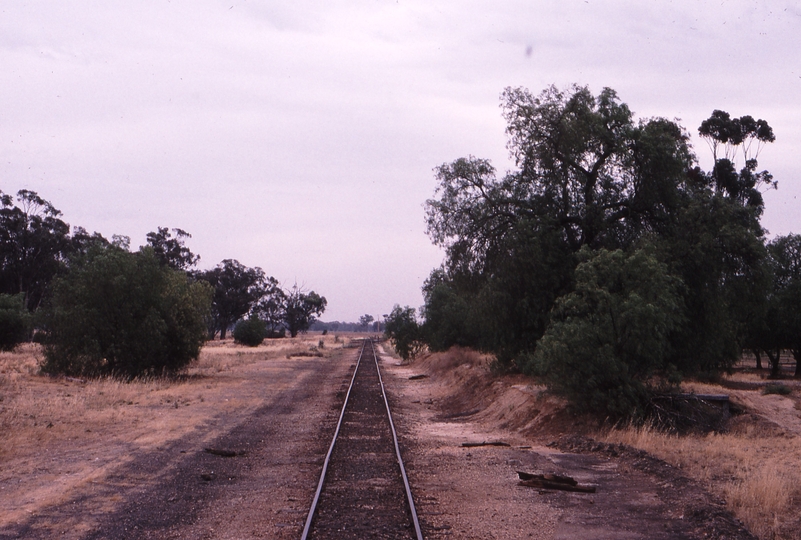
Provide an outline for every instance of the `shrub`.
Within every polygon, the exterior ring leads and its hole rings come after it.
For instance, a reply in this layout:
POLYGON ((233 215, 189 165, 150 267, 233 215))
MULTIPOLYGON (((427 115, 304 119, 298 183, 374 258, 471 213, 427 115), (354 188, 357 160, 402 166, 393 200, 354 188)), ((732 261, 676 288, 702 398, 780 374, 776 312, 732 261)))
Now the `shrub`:
POLYGON ((786 385, 782 384, 767 384, 763 389, 762 394, 765 395, 769 394, 788 395, 792 392, 792 388, 786 385))
POLYGON ((670 347, 669 334, 676 329, 682 320, 682 306, 679 294, 680 281, 669 274, 665 266, 644 248, 627 255, 622 250, 610 251, 602 249, 594 252, 584 249, 579 254, 585 260, 577 267, 575 291, 557 300, 552 321, 533 354, 527 357, 524 369, 530 373, 543 376, 550 388, 566 396, 576 408, 614 418, 643 416, 646 410, 655 374, 670 382, 677 382, 675 370, 667 362, 670 347))
POLYGON ((18 344, 26 340, 28 332, 28 315, 24 307, 24 294, 12 295, 0 294, 0 350, 9 351, 13 349, 18 344))
POLYGON ((115 246, 95 248, 74 264, 66 275, 54 280, 52 300, 45 317, 48 335, 43 371, 88 376, 115 375, 131 377, 177 371, 198 357, 205 335, 210 310, 212 290, 204 282, 190 282, 185 273, 160 264, 150 249, 132 253, 115 246))
POLYGON ((396 351, 403 360, 413 359, 424 347, 421 328, 416 318, 415 309, 410 307, 401 308, 399 305, 395 305, 392 311, 386 319, 385 324, 385 335, 391 340, 396 351))
POLYGON ((267 336, 266 323, 258 318, 252 316, 247 319, 243 319, 237 322, 234 329, 233 334, 235 342, 244 345, 254 347, 262 343, 267 336))

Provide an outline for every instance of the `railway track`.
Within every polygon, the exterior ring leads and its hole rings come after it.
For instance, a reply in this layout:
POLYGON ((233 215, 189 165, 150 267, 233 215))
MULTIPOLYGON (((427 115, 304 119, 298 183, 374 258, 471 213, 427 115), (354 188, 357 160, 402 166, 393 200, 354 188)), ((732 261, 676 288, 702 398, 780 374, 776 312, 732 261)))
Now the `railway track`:
POLYGON ((411 492, 399 449, 397 437, 372 341, 366 339, 363 343, 333 438, 324 462, 322 473, 303 531, 302 540, 353 539, 375 538, 423 540, 411 492))

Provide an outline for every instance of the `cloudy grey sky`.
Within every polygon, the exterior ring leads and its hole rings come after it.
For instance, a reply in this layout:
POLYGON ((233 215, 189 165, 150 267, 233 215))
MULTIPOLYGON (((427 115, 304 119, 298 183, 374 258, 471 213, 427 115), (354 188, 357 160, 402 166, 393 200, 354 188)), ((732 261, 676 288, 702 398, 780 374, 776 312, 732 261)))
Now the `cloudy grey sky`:
MULTIPOLYGON (((297 281, 329 298, 324 320, 356 320, 360 314, 386 314, 393 304, 421 305, 420 284, 443 257, 424 235, 423 202, 434 193, 433 167, 469 154, 490 159, 501 172, 509 167, 498 97, 505 86, 525 86, 537 93, 548 85, 589 84, 594 93, 612 86, 637 115, 676 118, 691 132, 716 108, 769 120, 778 138, 762 152, 759 163, 779 180, 779 191, 768 193, 764 224, 774 235, 800 231, 801 159, 801 7, 793 1, 614 0, 444 1, 403 0, 299 1, 292 2, 229 0, 42 1, 0 0, 0 189, 9 194, 23 188, 34 190, 62 211, 66 222, 105 234, 127 234, 136 248, 156 226, 181 227, 194 235, 187 245, 202 256, 201 267, 210 267, 227 257, 262 269, 288 285, 297 281)), ((703 166, 710 162, 707 145, 696 140, 695 147, 703 166)))

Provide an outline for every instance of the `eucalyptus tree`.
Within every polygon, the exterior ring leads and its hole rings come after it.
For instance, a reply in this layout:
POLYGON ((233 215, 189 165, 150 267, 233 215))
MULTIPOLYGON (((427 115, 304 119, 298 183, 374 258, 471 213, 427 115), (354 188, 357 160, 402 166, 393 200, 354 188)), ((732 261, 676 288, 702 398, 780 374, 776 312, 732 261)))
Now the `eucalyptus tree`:
POLYGON ((20 190, 15 198, 0 191, 0 293, 11 294, 23 294, 23 306, 31 312, 41 304, 50 281, 61 271, 70 248, 69 225, 62 220, 60 211, 33 191, 20 190))
POLYGON ((152 248, 155 255, 163 265, 169 266, 173 269, 187 271, 196 265, 201 257, 191 252, 185 244, 186 239, 191 238, 191 234, 179 228, 174 228, 171 230, 165 227, 157 227, 157 231, 148 233, 146 237, 148 246, 152 248))
POLYGON ((195 273, 195 278, 208 282, 214 290, 209 328, 209 333, 212 338, 218 331, 221 339, 225 339, 228 330, 239 320, 249 313, 263 295, 264 284, 267 278, 263 270, 258 267, 250 268, 233 259, 226 259, 212 269, 195 273))
POLYGON ((313 291, 307 292, 296 284, 293 287, 285 292, 284 324, 291 337, 296 337, 298 333, 307 331, 320 315, 324 312, 327 305, 327 299, 313 291))
MULTIPOLYGON (((636 121, 630 109, 607 87, 596 97, 585 87, 575 86, 564 92, 552 86, 537 96, 522 88, 507 88, 502 95, 503 114, 507 122, 508 148, 518 168, 499 178, 489 161, 470 156, 436 168, 436 197, 426 202, 427 230, 432 241, 447 251, 438 286, 448 287, 471 306, 463 311, 478 313, 472 318, 487 321, 491 328, 481 340, 480 347, 499 353, 503 360, 511 360, 523 350, 533 348, 548 324, 548 315, 557 298, 571 289, 577 251, 585 245, 591 248, 628 248, 643 235, 664 229, 681 207, 681 190, 693 158, 686 133, 676 123, 660 118, 636 121)), ((426 305, 426 324, 436 332, 437 321, 428 317, 435 311, 426 305)))

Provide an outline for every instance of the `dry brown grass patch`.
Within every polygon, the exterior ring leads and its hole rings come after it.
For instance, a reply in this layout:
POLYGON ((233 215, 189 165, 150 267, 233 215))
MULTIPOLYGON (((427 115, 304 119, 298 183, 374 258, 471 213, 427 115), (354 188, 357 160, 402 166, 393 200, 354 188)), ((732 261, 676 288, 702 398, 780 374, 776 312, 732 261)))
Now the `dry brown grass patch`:
POLYGON ((797 511, 801 498, 801 439, 798 435, 779 432, 770 433, 763 429, 744 429, 737 433, 716 433, 679 436, 661 432, 650 426, 629 426, 601 432, 595 437, 606 442, 626 444, 645 451, 681 469, 690 477, 699 481, 710 491, 725 499, 729 509, 761 539, 801 539, 801 518, 797 511))

